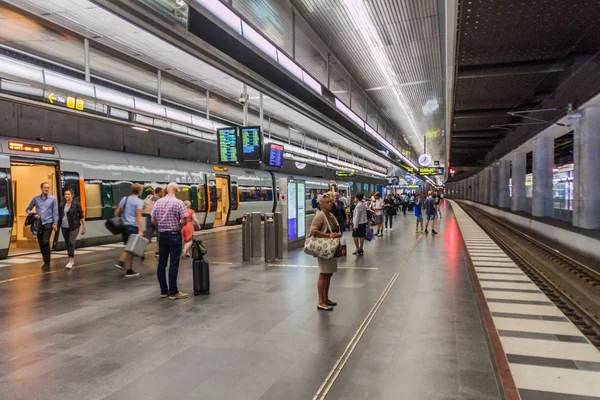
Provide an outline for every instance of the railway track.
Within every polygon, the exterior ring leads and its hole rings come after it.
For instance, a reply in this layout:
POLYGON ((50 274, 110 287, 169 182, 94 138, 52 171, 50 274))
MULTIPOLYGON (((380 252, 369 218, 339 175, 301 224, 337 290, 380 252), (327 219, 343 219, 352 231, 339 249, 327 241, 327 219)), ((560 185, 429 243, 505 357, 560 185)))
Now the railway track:
POLYGON ((535 239, 499 219, 479 210, 475 207, 460 203, 462 208, 506 253, 523 271, 598 349, 600 349, 600 273, 592 268, 583 264, 535 239))

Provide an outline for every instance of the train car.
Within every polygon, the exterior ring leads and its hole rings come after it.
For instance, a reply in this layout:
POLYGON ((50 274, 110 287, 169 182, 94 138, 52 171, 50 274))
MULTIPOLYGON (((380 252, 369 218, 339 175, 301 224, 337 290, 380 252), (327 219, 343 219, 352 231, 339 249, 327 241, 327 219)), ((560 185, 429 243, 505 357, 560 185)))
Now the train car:
MULTIPOLYGON (((112 235, 105 228, 105 221, 112 216, 122 197, 129 195, 132 183, 141 183, 144 187, 143 198, 158 186, 165 188, 169 182, 177 182, 180 186, 177 198, 189 201, 203 229, 207 229, 240 223, 244 214, 254 212, 268 212, 277 211, 278 201, 277 179, 290 175, 233 166, 227 167, 214 166, 202 163, 67 145, 42 142, 24 142, 19 139, 0 137, 0 258, 38 250, 37 239, 24 224, 29 203, 33 197, 39 195, 41 182, 46 182, 50 184, 52 194, 61 200, 64 188, 72 188, 86 215, 87 227, 86 235, 78 237, 77 247, 83 247, 119 241, 121 237, 112 235)), ((306 181, 306 198, 307 224, 311 223, 314 213, 311 202, 312 196, 318 196, 336 186, 340 192, 351 199, 349 182, 329 181, 325 179, 297 176, 306 181)), ((58 249, 64 248, 62 237, 52 238, 58 249)))

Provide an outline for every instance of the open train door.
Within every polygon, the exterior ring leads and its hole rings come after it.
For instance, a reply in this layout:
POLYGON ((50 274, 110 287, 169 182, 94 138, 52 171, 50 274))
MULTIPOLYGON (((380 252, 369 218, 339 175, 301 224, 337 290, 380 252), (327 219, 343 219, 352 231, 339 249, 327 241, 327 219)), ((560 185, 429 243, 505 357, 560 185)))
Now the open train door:
POLYGON ((10 158, 7 156, 0 156, 0 258, 7 258, 11 241, 11 237, 13 229, 14 211, 11 195, 10 164, 10 158))

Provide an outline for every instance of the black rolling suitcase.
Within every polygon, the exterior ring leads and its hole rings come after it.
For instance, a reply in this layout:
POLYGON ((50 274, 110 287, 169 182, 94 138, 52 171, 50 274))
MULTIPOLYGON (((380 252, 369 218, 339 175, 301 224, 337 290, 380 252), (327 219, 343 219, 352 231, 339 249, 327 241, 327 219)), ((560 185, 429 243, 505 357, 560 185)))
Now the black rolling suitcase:
POLYGON ((192 267, 193 277, 194 295, 202 294, 206 295, 210 295, 210 276, 209 263, 204 257, 207 251, 201 240, 195 237, 192 247, 192 256, 193 260, 192 267))
POLYGON ((205 295, 210 295, 210 282, 209 263, 204 258, 200 259, 193 260, 192 267, 193 275, 194 295, 204 294, 205 295))

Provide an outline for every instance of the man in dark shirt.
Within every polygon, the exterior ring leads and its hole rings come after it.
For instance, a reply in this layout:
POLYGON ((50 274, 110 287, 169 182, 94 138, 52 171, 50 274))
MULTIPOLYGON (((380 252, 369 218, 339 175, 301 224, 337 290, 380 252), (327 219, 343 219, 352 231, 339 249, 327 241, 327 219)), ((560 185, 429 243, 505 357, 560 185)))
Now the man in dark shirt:
POLYGON ((41 190, 41 194, 32 199, 26 211, 27 215, 33 212, 33 208, 35 208, 35 218, 41 220, 42 227, 37 234, 37 238, 44 263, 41 269, 45 271, 50 270, 50 239, 51 233, 57 231, 58 217, 58 205, 56 197, 50 195, 50 184, 44 181, 40 186, 41 190))
POLYGON ((427 221, 425 227, 425 234, 428 234, 428 228, 430 221, 432 226, 432 234, 437 234, 434 228, 434 223, 436 215, 435 199, 432 196, 432 192, 429 190, 427 199, 425 201, 426 215, 427 221))

